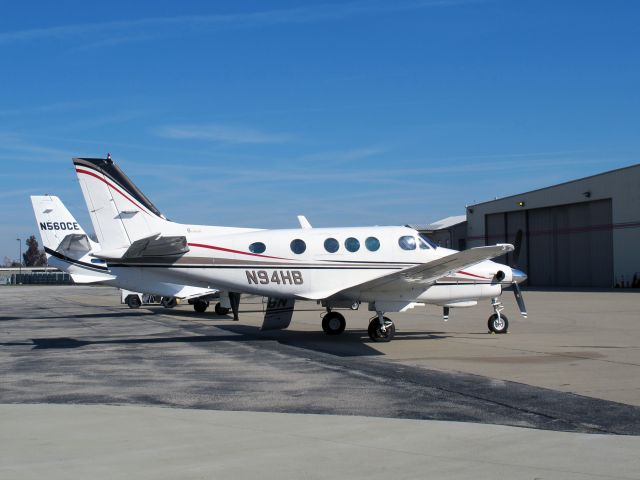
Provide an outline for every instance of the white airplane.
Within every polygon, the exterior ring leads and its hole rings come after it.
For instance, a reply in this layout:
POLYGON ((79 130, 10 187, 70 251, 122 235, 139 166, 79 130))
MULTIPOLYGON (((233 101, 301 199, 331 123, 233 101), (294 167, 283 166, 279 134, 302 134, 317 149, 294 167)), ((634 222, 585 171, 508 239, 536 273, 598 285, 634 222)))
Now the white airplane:
POLYGON ((484 299, 490 299, 494 312, 487 322, 491 331, 502 334, 507 331, 508 321, 499 298, 504 288, 513 287, 522 316, 527 315, 518 284, 527 278, 523 272, 489 260, 514 250, 513 245, 503 244, 474 248, 460 252, 439 247, 413 229, 401 227, 310 228, 310 223, 300 222, 304 228, 270 230, 186 225, 168 221, 108 156, 107 159, 73 158, 74 164, 94 228, 99 234, 101 250, 92 254, 106 261, 111 271, 117 274, 128 271, 158 282, 168 282, 209 288, 213 285, 231 292, 241 292, 282 299, 282 304, 272 306, 285 312, 279 325, 271 323, 269 328, 287 328, 296 299, 317 300, 327 309, 321 324, 327 335, 341 334, 347 325, 344 316, 332 309, 367 303, 370 311, 376 312, 368 326, 369 337, 375 341, 391 341, 395 332, 395 325, 384 313, 403 311, 425 303, 443 306, 445 320, 451 307, 469 307, 484 299))
MULTIPOLYGON (((93 242, 63 203, 58 197, 49 195, 31 196, 31 201, 41 238, 47 258, 48 264, 68 273, 76 284, 87 284, 100 283, 136 291, 143 289, 144 292, 163 297, 163 305, 170 307, 175 305, 175 298, 189 300, 197 311, 205 311, 209 300, 216 294, 217 290, 180 285, 163 282, 147 282, 138 278, 136 282, 132 282, 129 277, 130 270, 125 270, 123 275, 118 275, 110 270, 105 260, 98 258, 92 254, 101 250, 99 243, 93 242)), ((226 314, 228 310, 224 306, 216 307, 217 313, 226 314)))

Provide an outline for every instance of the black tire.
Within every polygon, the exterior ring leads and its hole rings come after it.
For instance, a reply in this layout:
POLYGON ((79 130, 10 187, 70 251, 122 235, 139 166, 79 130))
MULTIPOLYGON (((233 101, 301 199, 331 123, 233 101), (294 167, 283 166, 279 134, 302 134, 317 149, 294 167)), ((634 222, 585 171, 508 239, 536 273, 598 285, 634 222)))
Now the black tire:
POLYGON ((215 313, 222 316, 228 314, 230 309, 222 306, 220 302, 217 302, 214 308, 215 313))
POLYGON ((381 332, 379 321, 377 317, 374 317, 370 322, 368 328, 368 333, 371 340, 375 342, 388 342, 392 340, 395 334, 395 326, 391 320, 386 317, 382 317, 385 324, 385 332, 381 332))
POLYGON ((193 306, 195 311, 199 313, 204 313, 207 309, 209 305, 209 301, 203 300, 198 299, 194 301, 193 306))
POLYGON ((507 333, 509 324, 508 320, 506 316, 501 314, 498 321, 498 314, 494 314, 489 317, 488 321, 488 325, 489 331, 498 334, 503 334, 507 333))
POLYGON ((175 297, 162 297, 161 303, 163 307, 168 308, 173 308, 177 305, 177 301, 175 297))
POLYGON ((141 308, 139 307, 143 304, 142 303, 138 295, 135 295, 131 294, 126 297, 125 301, 129 308, 134 309, 141 308))
POLYGON ((322 327, 324 331, 327 335, 337 335, 342 334, 346 327, 346 321, 343 315, 337 312, 329 312, 323 317, 322 322, 322 327))

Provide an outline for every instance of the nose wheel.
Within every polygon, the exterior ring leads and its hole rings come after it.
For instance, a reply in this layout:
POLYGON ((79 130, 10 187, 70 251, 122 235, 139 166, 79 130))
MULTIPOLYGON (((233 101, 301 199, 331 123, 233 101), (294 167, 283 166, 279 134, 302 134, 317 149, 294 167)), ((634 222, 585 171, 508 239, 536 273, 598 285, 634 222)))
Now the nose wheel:
POLYGON ((495 313, 489 317, 488 321, 488 325, 489 331, 498 334, 503 334, 507 333, 509 324, 506 316, 502 314, 495 313))

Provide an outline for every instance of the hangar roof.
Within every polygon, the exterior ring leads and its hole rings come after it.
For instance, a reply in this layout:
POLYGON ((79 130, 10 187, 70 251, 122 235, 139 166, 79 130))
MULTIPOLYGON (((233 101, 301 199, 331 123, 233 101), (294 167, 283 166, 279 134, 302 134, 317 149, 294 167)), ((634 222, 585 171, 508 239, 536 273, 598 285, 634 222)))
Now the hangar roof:
POLYGON ((466 215, 459 215, 457 216, 450 216, 432 223, 428 224, 420 224, 410 225, 408 226, 417 230, 430 231, 434 231, 447 229, 467 221, 466 215))
POLYGON ((515 197, 517 197, 531 193, 551 189, 581 181, 588 179, 607 175, 625 170, 636 169, 640 168, 640 163, 620 168, 585 177, 583 177, 564 182, 541 188, 502 197, 486 201, 468 205, 467 207, 471 207, 481 205, 515 197))

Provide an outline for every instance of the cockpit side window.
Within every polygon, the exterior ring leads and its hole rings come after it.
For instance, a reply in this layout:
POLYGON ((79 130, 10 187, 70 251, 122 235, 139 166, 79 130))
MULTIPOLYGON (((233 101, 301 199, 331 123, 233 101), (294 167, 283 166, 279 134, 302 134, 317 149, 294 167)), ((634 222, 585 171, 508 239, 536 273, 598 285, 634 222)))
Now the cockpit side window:
POLYGON ((420 249, 431 249, 429 248, 436 249, 437 245, 430 239, 424 234, 419 234, 420 249))

